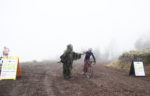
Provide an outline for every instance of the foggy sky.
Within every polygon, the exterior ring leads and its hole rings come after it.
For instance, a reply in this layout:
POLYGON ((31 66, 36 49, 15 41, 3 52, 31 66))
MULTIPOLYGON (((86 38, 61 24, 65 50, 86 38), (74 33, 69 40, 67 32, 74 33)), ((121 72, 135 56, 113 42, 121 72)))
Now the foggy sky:
POLYGON ((137 49, 141 49, 139 50, 144 49, 150 49, 150 33, 146 34, 143 34, 140 38, 139 36, 139 40, 138 38, 137 41, 135 43, 135 48, 137 49))
POLYGON ((148 0, 0 0, 0 53, 2 50, 3 46, 7 45, 10 49, 10 55, 15 56, 19 56, 22 61, 31 60, 40 60, 47 59, 51 60, 57 58, 61 54, 62 54, 66 47, 66 45, 70 43, 73 44, 75 51, 80 52, 89 48, 93 48, 93 50, 99 50, 100 53, 103 54, 108 52, 112 56, 116 56, 122 52, 133 49, 135 49, 135 44, 138 39, 145 34, 150 33, 150 1, 148 0))

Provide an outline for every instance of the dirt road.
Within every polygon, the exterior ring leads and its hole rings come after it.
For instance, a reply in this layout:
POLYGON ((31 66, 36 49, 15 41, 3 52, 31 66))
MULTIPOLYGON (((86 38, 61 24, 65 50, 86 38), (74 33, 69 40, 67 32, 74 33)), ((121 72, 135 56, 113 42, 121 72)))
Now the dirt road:
POLYGON ((95 65, 94 68, 94 77, 90 79, 85 78, 84 76, 80 74, 82 69, 80 64, 74 64, 73 69, 73 79, 71 80, 64 80, 61 73, 62 69, 62 65, 60 64, 45 62, 42 62, 38 63, 27 63, 21 64, 22 77, 17 79, 18 80, 8 80, 0 81, 0 96, 150 96, 150 76, 144 77, 135 77, 133 76, 129 77, 128 75, 128 71, 115 69, 114 68, 106 67, 100 64, 95 65))

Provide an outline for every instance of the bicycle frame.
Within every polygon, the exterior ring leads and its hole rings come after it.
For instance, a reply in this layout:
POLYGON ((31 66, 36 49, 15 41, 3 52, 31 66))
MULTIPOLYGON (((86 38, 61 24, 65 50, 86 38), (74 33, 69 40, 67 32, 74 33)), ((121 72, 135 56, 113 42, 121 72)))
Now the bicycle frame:
POLYGON ((86 65, 85 63, 84 70, 86 70, 85 74, 87 78, 89 78, 93 77, 93 62, 95 61, 88 61, 86 65), (89 66, 90 66, 90 67, 89 68, 89 66))

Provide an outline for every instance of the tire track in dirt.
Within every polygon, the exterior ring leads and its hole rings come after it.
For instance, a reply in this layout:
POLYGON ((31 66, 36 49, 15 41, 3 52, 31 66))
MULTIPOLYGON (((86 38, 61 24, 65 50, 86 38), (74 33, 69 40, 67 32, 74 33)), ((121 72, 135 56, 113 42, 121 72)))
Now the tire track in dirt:
POLYGON ((15 80, 5 80, 1 82, 3 83, 0 83, 0 85, 4 85, 5 86, 0 86, 0 90, 1 90, 0 96, 56 96, 53 92, 51 85, 52 83, 52 79, 54 78, 50 78, 51 73, 52 72, 48 73, 51 69, 51 65, 50 64, 38 63, 34 64, 30 63, 28 64, 23 64, 21 70, 22 68, 22 73, 23 73, 21 78, 14 81, 15 80), (2 90, 6 90, 5 93, 3 92, 2 91, 2 90), (6 86, 8 87, 3 87, 6 86))
POLYGON ((56 72, 57 68, 54 62, 54 65, 51 65, 51 69, 47 71, 48 77, 47 75, 45 82, 48 84, 45 84, 45 85, 48 90, 47 90, 49 94, 47 95, 50 96, 59 96, 59 91, 55 85, 54 81, 55 83, 55 79, 54 79, 56 76, 56 72))
POLYGON ((48 88, 45 88, 45 81, 44 81, 47 75, 47 73, 46 75, 47 70, 45 66, 46 66, 45 64, 39 65, 41 64, 37 64, 33 65, 27 65, 23 67, 26 67, 24 71, 23 69, 23 75, 21 79, 20 85, 14 88, 13 91, 9 94, 12 94, 9 96, 47 96, 48 94, 49 93, 45 90, 48 88), (43 69, 45 70, 40 70, 43 69))

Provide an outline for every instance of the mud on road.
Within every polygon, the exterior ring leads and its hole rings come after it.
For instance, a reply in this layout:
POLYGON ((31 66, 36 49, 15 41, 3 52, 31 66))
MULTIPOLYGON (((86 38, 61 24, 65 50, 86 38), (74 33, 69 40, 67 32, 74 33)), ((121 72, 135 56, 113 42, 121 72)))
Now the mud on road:
POLYGON ((73 69, 73 78, 70 80, 64 80, 62 76, 62 65, 60 64, 49 62, 41 62, 37 63, 25 63, 21 64, 22 77, 17 79, 18 80, 6 80, 0 81, 0 96, 150 96, 150 76, 144 77, 140 77, 128 76, 128 71, 116 69, 104 66, 105 65, 98 64, 94 66, 94 77, 90 79, 84 77, 81 73, 82 71, 81 64, 75 63, 74 62, 73 69))

